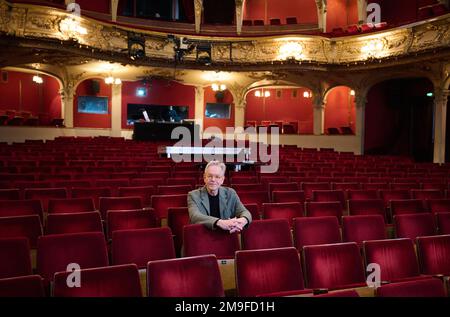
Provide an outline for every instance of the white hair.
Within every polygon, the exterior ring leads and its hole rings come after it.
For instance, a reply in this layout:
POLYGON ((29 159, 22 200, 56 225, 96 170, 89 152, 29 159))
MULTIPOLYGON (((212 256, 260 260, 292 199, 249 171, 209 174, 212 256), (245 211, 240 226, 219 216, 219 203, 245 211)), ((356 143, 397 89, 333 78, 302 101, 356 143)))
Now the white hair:
POLYGON ((206 165, 205 170, 205 174, 207 170, 210 166, 219 166, 221 168, 223 176, 224 174, 225 176, 226 166, 223 162, 221 162, 216 160, 212 160, 206 165))

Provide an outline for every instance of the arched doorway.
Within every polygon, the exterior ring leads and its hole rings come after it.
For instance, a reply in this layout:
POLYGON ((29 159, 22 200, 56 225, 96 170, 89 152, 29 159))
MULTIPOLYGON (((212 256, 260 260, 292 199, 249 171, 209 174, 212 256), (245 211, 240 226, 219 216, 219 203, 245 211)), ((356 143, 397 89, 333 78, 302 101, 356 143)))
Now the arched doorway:
POLYGON ((249 91, 246 96, 245 122, 247 126, 266 126, 272 124, 280 125, 281 131, 285 134, 313 134, 313 116, 312 93, 310 89, 303 87, 282 87, 270 86, 256 88, 249 91))
POLYGON ((350 87, 344 86, 338 86, 329 90, 326 95, 325 99, 324 122, 324 132, 327 134, 354 134, 355 130, 356 111, 355 110, 355 92, 350 87))

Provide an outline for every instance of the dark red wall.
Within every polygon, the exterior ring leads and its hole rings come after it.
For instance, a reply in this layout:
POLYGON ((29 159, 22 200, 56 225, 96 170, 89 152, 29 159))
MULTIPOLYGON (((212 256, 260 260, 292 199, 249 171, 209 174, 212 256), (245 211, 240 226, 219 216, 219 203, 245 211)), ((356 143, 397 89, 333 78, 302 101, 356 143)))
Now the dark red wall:
POLYGON ((261 20, 265 20, 265 3, 267 3, 267 19, 266 24, 269 24, 269 19, 274 18, 280 18, 282 24, 286 24, 285 17, 296 17, 299 24, 300 23, 318 23, 317 12, 317 8, 314 0, 304 0, 300 1, 284 0, 247 0, 244 5, 244 19, 253 20, 257 19, 261 20))
POLYGON ((78 96, 92 95, 91 88, 92 80, 90 79, 85 80, 78 85, 76 89, 76 94, 74 98, 74 127, 104 128, 111 128, 111 102, 112 90, 110 85, 106 85, 103 78, 96 78, 100 84, 100 88, 99 93, 94 96, 103 97, 108 97, 108 114, 95 114, 79 113, 77 108, 78 100, 78 96))
POLYGON ((40 74, 44 81, 43 84, 37 84, 32 81, 34 74, 11 71, 7 71, 8 75, 8 82, 4 83, 0 82, 0 110, 5 110, 30 111, 33 115, 46 114, 52 118, 61 116, 61 98, 59 93, 60 85, 56 79, 50 76, 40 74), (20 85, 22 85, 22 105, 20 108, 20 85))
POLYGON ((332 1, 328 1, 327 10, 327 32, 333 31, 333 28, 342 27, 349 25, 358 23, 357 0, 336 0, 332 1))
POLYGON ((350 126, 354 132, 355 130, 355 115, 356 117, 355 109, 354 96, 350 96, 350 87, 340 86, 332 89, 327 96, 326 100, 327 100, 325 108, 324 120, 324 124, 325 132, 329 128, 333 127, 334 128, 344 127, 350 126))
POLYGON ((233 97, 229 91, 227 90, 224 91, 224 96, 223 100, 219 101, 216 98, 216 93, 210 87, 206 87, 204 91, 204 95, 203 118, 203 128, 205 129, 209 127, 217 127, 221 129, 225 134, 226 130, 226 127, 235 127, 235 112, 233 100, 233 97), (206 103, 218 103, 216 102, 223 103, 230 103, 230 119, 223 119, 209 118, 205 117, 204 112, 205 114, 206 103))
POLYGON ((368 3, 376 3, 380 4, 381 8, 381 17, 382 21, 387 22, 393 25, 400 24, 404 24, 410 22, 414 22, 417 18, 418 8, 428 5, 436 3, 436 0, 369 0, 368 3))
POLYGON ((75 1, 80 5, 81 10, 85 10, 92 11, 109 14, 110 12, 110 1, 108 0, 94 0, 96 1, 88 0, 79 0, 75 1))
POLYGON ((122 128, 132 128, 132 126, 127 126, 126 122, 127 118, 127 104, 146 104, 174 106, 187 106, 189 119, 193 119, 195 116, 195 88, 192 86, 185 85, 175 82, 152 80, 151 85, 144 86, 141 81, 131 82, 123 82, 122 87, 122 128), (136 89, 140 87, 147 87, 147 97, 140 97, 136 96, 136 89))
POLYGON ((245 120, 256 120, 259 124, 262 120, 279 121, 299 121, 299 132, 303 134, 313 134, 313 113, 312 98, 303 98, 303 92, 308 89, 302 88, 297 88, 297 97, 293 98, 292 89, 284 88, 286 89, 268 89, 271 93, 270 97, 255 97, 255 90, 250 91, 247 95, 246 100, 247 101, 245 115, 245 120), (276 91, 281 90, 281 97, 277 98, 276 91))

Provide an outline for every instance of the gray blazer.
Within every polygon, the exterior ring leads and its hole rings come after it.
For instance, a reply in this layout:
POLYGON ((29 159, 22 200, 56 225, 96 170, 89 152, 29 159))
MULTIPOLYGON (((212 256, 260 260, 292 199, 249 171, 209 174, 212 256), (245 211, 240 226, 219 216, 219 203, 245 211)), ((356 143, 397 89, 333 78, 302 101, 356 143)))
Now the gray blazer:
MULTIPOLYGON (((194 190, 188 193, 187 202, 191 224, 202 224, 213 230, 215 229, 214 223, 219 219, 210 215, 208 193, 206 187, 204 187, 194 190)), ((226 219, 244 217, 248 219, 249 224, 252 220, 251 213, 247 210, 241 202, 235 190, 227 187, 219 187, 219 202, 221 219, 226 219)))

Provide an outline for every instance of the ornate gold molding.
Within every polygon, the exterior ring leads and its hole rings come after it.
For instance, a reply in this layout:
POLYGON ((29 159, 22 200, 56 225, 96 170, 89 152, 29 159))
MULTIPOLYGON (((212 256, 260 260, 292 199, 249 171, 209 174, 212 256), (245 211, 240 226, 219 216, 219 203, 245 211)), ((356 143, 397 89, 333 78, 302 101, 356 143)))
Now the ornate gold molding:
MULTIPOLYGON (((282 46, 288 42, 297 43, 299 47, 303 48, 301 61, 297 59, 296 63, 316 63, 330 65, 340 65, 407 56, 416 54, 430 50, 447 49, 450 45, 450 14, 431 20, 413 24, 404 27, 378 32, 330 39, 322 36, 306 36, 276 37, 272 36, 251 38, 216 38, 197 36, 186 36, 199 41, 203 39, 213 42, 212 49, 212 58, 214 62, 234 65, 247 64, 263 64, 281 61, 279 55, 282 46)), ((13 4, 0 0, 0 31, 12 36, 27 38, 43 38, 63 40, 74 39, 82 45, 113 53, 122 53, 127 51, 127 34, 130 29, 110 23, 99 22, 88 18, 77 19, 82 27, 87 30, 87 35, 77 35, 60 29, 61 21, 72 16, 65 11, 47 7, 21 4, 13 4)), ((173 60, 173 43, 166 40, 166 34, 159 34, 147 31, 139 31, 146 39, 146 53, 148 57, 173 60)), ((196 16, 201 13, 202 0, 195 0, 196 16)), ((195 52, 185 56, 186 61, 195 61, 195 52)), ((325 5, 321 0, 317 4, 325 5)))

